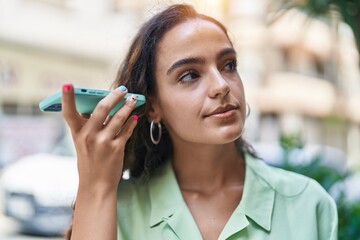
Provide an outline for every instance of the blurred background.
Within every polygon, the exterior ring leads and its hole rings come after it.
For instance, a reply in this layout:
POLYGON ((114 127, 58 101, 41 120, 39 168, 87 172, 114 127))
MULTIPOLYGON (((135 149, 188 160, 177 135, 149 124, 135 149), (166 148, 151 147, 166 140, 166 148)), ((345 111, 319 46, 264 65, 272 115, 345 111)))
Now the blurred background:
POLYGON ((66 126, 59 113, 41 113, 37 105, 42 99, 60 89, 63 83, 70 82, 79 87, 109 89, 120 63, 126 52, 132 38, 142 23, 155 13, 172 3, 190 3, 200 11, 221 20, 228 28, 238 54, 238 69, 245 86, 246 97, 250 107, 251 113, 246 124, 245 137, 269 164, 305 174, 319 181, 337 202, 339 211, 339 239, 360 239, 360 65, 359 60, 360 38, 360 0, 191 0, 185 1, 121 0, 0 0, 0 215, 0 239, 60 239, 71 218, 71 206, 77 189, 76 162, 74 151, 66 126))

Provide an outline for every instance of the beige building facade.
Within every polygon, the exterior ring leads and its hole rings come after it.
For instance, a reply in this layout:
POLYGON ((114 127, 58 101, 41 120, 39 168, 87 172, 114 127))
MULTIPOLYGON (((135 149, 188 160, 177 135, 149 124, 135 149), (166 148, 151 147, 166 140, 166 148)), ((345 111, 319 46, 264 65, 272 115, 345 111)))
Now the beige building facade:
MULTIPOLYGON (((353 166, 360 165, 360 87, 359 56, 355 46, 352 34, 348 27, 340 22, 335 27, 322 20, 307 21, 303 14, 290 11, 274 21, 274 11, 265 0, 248 1, 244 0, 191 0, 185 2, 192 4, 198 9, 223 21, 228 27, 239 57, 239 71, 245 86, 248 101, 252 111, 245 134, 250 141, 269 142, 276 142, 282 134, 299 133, 305 142, 316 144, 324 144, 338 148, 347 153, 349 159, 346 164, 353 166)), ((113 80, 118 66, 131 39, 142 21, 166 5, 180 1, 122 0, 27 0, 0 0, 0 110, 2 118, 26 115, 39 115, 38 104, 41 99, 58 90, 64 82, 71 82, 78 86, 108 89, 113 80)), ((0 144, 6 138, 0 133, 0 144)), ((54 115, 40 115, 55 119, 54 115)))

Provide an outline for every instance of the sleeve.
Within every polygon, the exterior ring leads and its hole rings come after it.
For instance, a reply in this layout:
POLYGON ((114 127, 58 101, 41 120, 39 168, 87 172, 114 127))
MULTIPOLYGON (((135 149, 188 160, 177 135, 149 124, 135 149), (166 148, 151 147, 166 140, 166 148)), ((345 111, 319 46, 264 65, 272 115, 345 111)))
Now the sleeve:
POLYGON ((335 202, 333 198, 324 190, 323 189, 323 193, 319 200, 317 207, 317 214, 318 218, 317 222, 318 228, 318 239, 321 240, 337 240, 338 238, 338 216, 337 207, 335 202))

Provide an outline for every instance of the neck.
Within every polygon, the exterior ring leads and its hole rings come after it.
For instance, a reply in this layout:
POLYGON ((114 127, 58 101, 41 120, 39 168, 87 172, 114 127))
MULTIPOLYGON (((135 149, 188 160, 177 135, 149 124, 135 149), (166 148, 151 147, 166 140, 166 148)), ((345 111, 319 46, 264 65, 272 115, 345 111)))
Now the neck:
POLYGON ((193 191, 197 191, 210 193, 227 186, 236 186, 243 185, 245 172, 245 163, 241 156, 238 153, 234 142, 229 144, 219 145, 214 145, 186 144, 188 143, 174 145, 174 152, 172 162, 177 179, 182 190, 193 191))

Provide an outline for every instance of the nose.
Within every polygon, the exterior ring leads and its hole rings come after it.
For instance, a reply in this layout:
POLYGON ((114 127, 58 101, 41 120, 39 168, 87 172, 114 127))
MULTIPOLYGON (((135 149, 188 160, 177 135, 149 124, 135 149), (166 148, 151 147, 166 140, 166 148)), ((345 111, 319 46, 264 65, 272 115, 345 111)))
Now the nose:
POLYGON ((216 69, 210 74, 209 85, 209 97, 212 98, 224 97, 225 96, 230 92, 230 87, 228 83, 217 69, 216 69))

